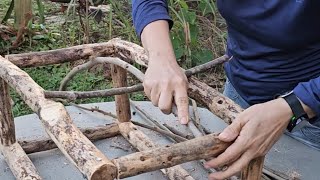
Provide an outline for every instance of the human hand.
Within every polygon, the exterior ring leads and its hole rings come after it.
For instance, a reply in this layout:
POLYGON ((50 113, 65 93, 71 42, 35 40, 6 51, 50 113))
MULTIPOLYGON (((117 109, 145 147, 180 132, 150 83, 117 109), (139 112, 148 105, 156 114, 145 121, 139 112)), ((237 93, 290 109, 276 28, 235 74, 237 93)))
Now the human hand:
POLYGON ((145 93, 151 101, 153 105, 159 107, 162 112, 170 115, 173 101, 177 105, 178 113, 178 117, 181 124, 188 124, 188 107, 187 84, 187 78, 183 71, 176 62, 175 57, 168 57, 170 58, 174 58, 174 60, 168 61, 163 61, 163 57, 158 56, 154 57, 149 57, 154 59, 149 63, 147 71, 146 71, 143 83, 145 93))
POLYGON ((221 179, 225 179, 235 174, 243 169, 251 160, 264 155, 270 150, 274 143, 278 140, 285 130, 288 124, 290 119, 293 115, 291 109, 284 99, 279 98, 268 102, 252 106, 241 113, 237 117, 219 136, 219 139, 226 142, 230 142, 234 141, 232 145, 227 148, 224 153, 223 153, 216 158, 206 163, 205 167, 209 168, 228 167, 226 170, 210 174, 208 178, 212 180, 221 179))

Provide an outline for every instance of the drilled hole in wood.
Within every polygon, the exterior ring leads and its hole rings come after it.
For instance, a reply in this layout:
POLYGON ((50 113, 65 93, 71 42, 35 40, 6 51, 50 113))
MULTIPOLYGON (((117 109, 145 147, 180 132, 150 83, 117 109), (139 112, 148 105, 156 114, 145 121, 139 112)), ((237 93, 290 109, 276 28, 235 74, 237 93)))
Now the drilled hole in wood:
POLYGON ((223 100, 219 100, 217 103, 219 104, 223 104, 223 100))

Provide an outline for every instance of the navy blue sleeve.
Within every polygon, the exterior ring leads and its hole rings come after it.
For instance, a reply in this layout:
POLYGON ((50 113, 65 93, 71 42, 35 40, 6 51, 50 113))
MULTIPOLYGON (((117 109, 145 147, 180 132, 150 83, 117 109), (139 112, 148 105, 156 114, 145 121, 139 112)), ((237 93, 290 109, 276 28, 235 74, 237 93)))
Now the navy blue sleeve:
POLYGON ((148 24, 157 20, 167 20, 169 23, 169 27, 171 28, 173 24, 168 12, 168 8, 167 1, 165 0, 132 0, 132 14, 134 26, 135 26, 137 35, 140 37, 141 34, 145 26, 149 25, 148 24))
POLYGON ((297 84, 299 85, 295 87, 294 92, 297 97, 305 104, 311 108, 316 114, 319 118, 320 116, 320 77, 313 79, 308 82, 304 82, 297 84))

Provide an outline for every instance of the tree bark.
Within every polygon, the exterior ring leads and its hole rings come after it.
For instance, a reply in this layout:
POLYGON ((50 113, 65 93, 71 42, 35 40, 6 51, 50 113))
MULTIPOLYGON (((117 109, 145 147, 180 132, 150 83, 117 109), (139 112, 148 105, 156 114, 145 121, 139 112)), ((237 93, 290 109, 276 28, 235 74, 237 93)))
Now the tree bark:
POLYGON ((129 122, 125 123, 121 123, 119 126, 120 131, 125 138, 136 147, 144 151, 139 152, 125 156, 112 160, 116 164, 120 178, 128 177, 147 172, 153 171, 158 169, 170 167, 187 162, 207 158, 214 157, 218 155, 224 151, 231 143, 221 142, 218 138, 216 134, 212 134, 179 143, 178 144, 168 145, 164 147, 159 147, 153 144, 152 141, 146 141, 144 135, 140 132, 129 122))
POLYGON ((19 144, 17 142, 8 146, 0 146, 3 155, 13 174, 17 180, 41 180, 41 178, 37 171, 35 167, 29 158, 25 153, 19 144))
POLYGON ((9 89, 7 83, 2 79, 0 79, 0 110, 1 114, 0 119, 1 123, 0 124, 0 141, 2 145, 7 146, 14 144, 16 142, 15 131, 14 119, 13 118, 11 106, 11 100, 9 94, 9 89))
MULTIPOLYGON (((108 138, 113 137, 120 134, 119 129, 117 124, 114 123, 109 125, 89 128, 80 129, 83 134, 91 141, 95 141, 108 138)), ((40 138, 42 139, 31 140, 25 141, 27 140, 21 141, 19 141, 19 143, 27 154, 49 150, 56 148, 57 148, 57 146, 54 142, 54 141, 49 138, 40 138)))
POLYGON ((115 178, 117 171, 113 163, 106 157, 74 126, 70 117, 62 104, 51 101, 44 98, 44 91, 40 86, 35 83, 29 75, 4 58, 0 57, 0 77, 4 79, 10 86, 16 90, 33 111, 37 113, 46 131, 65 156, 69 158, 74 164, 88 179, 93 180, 108 179, 112 180, 115 178))
MULTIPOLYGON (((119 124, 119 128, 120 132, 127 141, 131 143, 134 147, 140 151, 146 151, 160 146, 155 143, 149 138, 141 131, 136 128, 131 122, 125 122, 119 124)), ((173 167, 165 169, 161 169, 161 171, 165 174, 167 175, 170 180, 194 180, 187 171, 182 168, 182 167, 178 165, 173 167)), ((122 166, 123 163, 127 163, 119 159, 120 160, 114 160, 117 162, 115 164, 119 163, 119 165, 117 165, 118 169, 118 174, 120 178, 137 175, 137 174, 142 173, 141 171, 137 171, 132 174, 126 174, 126 170, 122 166)), ((156 170, 160 169, 159 167, 158 169, 153 169, 156 170)))
MULTIPOLYGON (((117 95, 115 96, 116 110, 119 123, 120 122, 129 122, 131 119, 131 113, 130 106, 129 95, 127 94, 123 94, 121 95, 117 95)), ((124 69, 120 67, 115 65, 111 65, 111 73, 112 77, 113 85, 114 88, 127 87, 127 71, 124 69)))

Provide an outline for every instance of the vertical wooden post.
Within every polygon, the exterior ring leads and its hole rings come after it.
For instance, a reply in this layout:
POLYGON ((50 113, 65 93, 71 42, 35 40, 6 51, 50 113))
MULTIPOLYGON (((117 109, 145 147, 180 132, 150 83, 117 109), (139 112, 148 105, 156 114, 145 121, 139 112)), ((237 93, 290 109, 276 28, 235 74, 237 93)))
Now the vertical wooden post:
POLYGON ((262 156, 264 157, 259 157, 250 161, 250 163, 242 170, 241 175, 241 180, 261 180, 263 167, 264 163, 264 158, 266 157, 262 156))
POLYGON ((16 143, 15 130, 14 119, 13 117, 9 93, 9 88, 7 84, 4 80, 0 78, 0 140, 1 144, 0 145, 0 149, 5 159, 16 179, 21 180, 25 180, 29 179, 36 180, 42 180, 33 164, 21 147, 17 141, 16 143))
POLYGON ((19 29, 22 25, 23 26, 27 24, 27 22, 24 22, 29 19, 25 17, 28 16, 26 15, 31 16, 32 14, 32 0, 14 0, 15 19, 15 28, 19 29))
POLYGON ((1 78, 0 80, 0 110, 3 117, 0 118, 1 122, 0 127, 0 137, 1 145, 5 146, 9 146, 15 143, 16 142, 15 131, 15 127, 13 119, 13 117, 11 109, 11 105, 9 93, 9 89, 7 84, 1 78))
MULTIPOLYGON (((115 97, 116 109, 117 115, 119 122, 129 122, 131 118, 131 115, 129 98, 128 94, 124 94, 122 95, 116 95, 115 97)), ((111 73, 113 82, 113 86, 114 88, 121 87, 127 87, 127 71, 119 66, 111 65, 111 73)))

